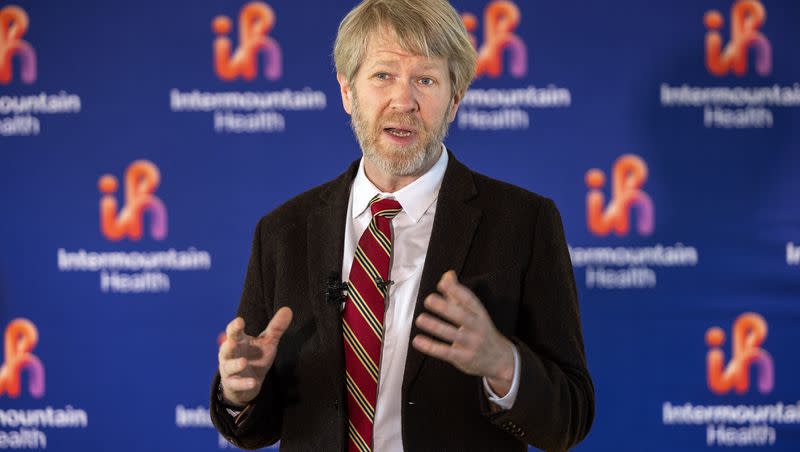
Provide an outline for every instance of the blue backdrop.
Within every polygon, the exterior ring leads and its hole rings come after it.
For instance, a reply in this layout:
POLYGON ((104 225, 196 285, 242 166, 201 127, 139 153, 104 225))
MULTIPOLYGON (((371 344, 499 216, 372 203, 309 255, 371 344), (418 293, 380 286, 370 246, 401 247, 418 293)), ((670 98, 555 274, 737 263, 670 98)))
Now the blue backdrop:
MULTIPOLYGON (((0 329, 5 332, 0 387, 0 448, 98 451, 215 450, 227 447, 210 425, 207 413, 209 384, 215 368, 218 336, 236 311, 255 221, 291 196, 336 176, 360 153, 342 109, 330 55, 338 22, 355 2, 294 1, 106 1, 50 2, 0 0, 0 329)), ((800 3, 793 0, 594 1, 454 0, 483 55, 478 75, 445 141, 459 159, 478 171, 554 198, 562 213, 579 289, 588 363, 598 392, 595 426, 579 450, 669 451, 744 446, 780 451, 800 450, 800 366, 797 356, 800 285, 800 138, 791 132, 800 118, 800 3)))

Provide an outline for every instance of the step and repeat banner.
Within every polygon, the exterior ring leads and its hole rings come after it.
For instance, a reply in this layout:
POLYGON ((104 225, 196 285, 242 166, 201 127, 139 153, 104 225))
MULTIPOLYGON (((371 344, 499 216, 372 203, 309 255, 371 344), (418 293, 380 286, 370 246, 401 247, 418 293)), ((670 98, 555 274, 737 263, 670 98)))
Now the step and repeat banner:
MULTIPOLYGON (((330 56, 338 22, 356 2, 315 0, 83 1, 1 0, 0 5, 0 269, 0 449, 86 451, 212 451, 230 448, 210 426, 207 400, 221 332, 235 313, 257 219, 294 195, 336 176, 360 154, 341 104, 330 56)), ((480 56, 477 74, 445 141, 457 158, 478 171, 553 198, 562 213, 579 291, 588 362, 597 390, 597 420, 581 451, 800 450, 800 135, 800 2, 793 0, 685 0, 669 2, 560 0, 454 0, 480 56)))

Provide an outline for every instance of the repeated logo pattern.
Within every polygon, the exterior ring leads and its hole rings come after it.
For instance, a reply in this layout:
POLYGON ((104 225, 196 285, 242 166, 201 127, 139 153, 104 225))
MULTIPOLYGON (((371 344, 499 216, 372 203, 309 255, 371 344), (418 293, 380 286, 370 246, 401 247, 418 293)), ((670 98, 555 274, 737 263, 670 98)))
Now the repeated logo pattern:
POLYGON ((473 14, 467 13, 462 14, 462 20, 470 36, 473 45, 478 52, 478 58, 476 72, 476 77, 486 75, 492 78, 499 78, 503 71, 503 53, 508 51, 508 71, 514 78, 521 78, 527 75, 528 68, 527 57, 527 50, 525 44, 519 36, 515 35, 514 31, 520 23, 521 15, 519 9, 513 2, 506 0, 494 0, 485 8, 483 26, 484 36, 482 45, 478 48, 477 39, 473 34, 479 26, 479 21, 473 14))
POLYGON ((0 8, 0 84, 9 84, 13 77, 13 70, 12 57, 18 56, 20 63, 20 79, 27 84, 33 83, 37 77, 37 63, 35 51, 31 45, 22 39, 29 27, 29 18, 26 12, 20 7, 12 5, 0 8))
POLYGON ((117 179, 111 175, 104 175, 99 179, 98 188, 103 195, 100 202, 100 226, 102 234, 110 241, 119 241, 126 237, 133 241, 140 240, 143 234, 143 219, 145 212, 150 215, 151 226, 150 231, 152 238, 156 240, 163 240, 167 234, 167 213, 163 202, 154 194, 160 183, 160 173, 157 167, 151 162, 144 160, 134 161, 128 168, 125 177, 125 205, 120 211, 115 195, 119 185, 117 179))
POLYGON ((770 41, 759 31, 766 19, 766 10, 759 0, 739 0, 732 6, 730 21, 731 38, 728 44, 723 48, 723 39, 720 31, 724 24, 724 19, 720 11, 712 10, 706 13, 704 17, 704 23, 708 31, 705 38, 706 56, 706 66, 710 73, 716 76, 725 76, 731 71, 738 76, 743 76, 747 73, 748 63, 748 51, 752 48, 755 54, 755 68, 757 73, 762 76, 770 75, 772 68, 772 53, 770 41))
POLYGON ((768 394, 774 389, 774 365, 771 355, 761 347, 766 338, 768 329, 765 319, 757 313, 746 313, 739 316, 733 324, 733 336, 732 355, 730 361, 725 365, 725 354, 721 348, 725 341, 725 333, 720 327, 713 327, 707 330, 705 340, 710 349, 707 354, 707 383, 710 390, 716 394, 725 394, 733 390, 739 394, 747 393, 750 386, 750 368, 755 366, 757 373, 757 389, 762 394, 768 394))
POLYGON ((643 159, 633 154, 628 154, 620 157, 614 164, 612 175, 612 187, 611 198, 605 207, 605 196, 601 190, 606 182, 605 173, 598 169, 590 169, 585 176, 585 182, 589 190, 586 200, 588 230, 598 236, 606 236, 613 232, 619 236, 626 236, 630 229, 630 215, 632 208, 636 207, 638 216, 637 227, 638 234, 645 236, 652 234, 654 229, 654 208, 652 200, 647 193, 642 190, 648 176, 648 169, 643 159))
POLYGON ((32 322, 23 318, 17 318, 9 323, 6 329, 4 339, 4 361, 0 369, 0 396, 7 393, 10 398, 18 398, 21 392, 21 375, 23 370, 27 372, 28 382, 28 391, 33 398, 42 398, 45 392, 45 377, 44 368, 40 359, 31 353, 38 343, 38 331, 32 322))
POLYGON ((226 16, 216 16, 212 22, 212 28, 217 37, 214 42, 214 66, 217 76, 224 81, 230 81, 241 77, 249 81, 253 80, 257 75, 258 69, 258 56, 263 54, 264 64, 264 76, 269 80, 278 80, 282 74, 282 56, 279 44, 269 34, 275 24, 276 17, 272 8, 265 3, 256 1, 249 3, 242 8, 239 18, 239 46, 234 53, 231 39, 227 37, 232 30, 232 20, 226 16))

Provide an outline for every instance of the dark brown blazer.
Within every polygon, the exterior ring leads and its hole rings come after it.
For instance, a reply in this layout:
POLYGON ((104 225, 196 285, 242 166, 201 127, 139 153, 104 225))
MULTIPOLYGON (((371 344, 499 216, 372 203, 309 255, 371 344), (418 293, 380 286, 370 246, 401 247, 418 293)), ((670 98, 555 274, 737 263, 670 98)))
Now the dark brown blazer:
MULTIPOLYGON (((461 281, 473 290, 485 306, 499 331, 517 344, 521 357, 521 378, 516 402, 510 410, 491 413, 479 377, 466 375, 448 363, 424 355, 409 345, 402 387, 402 437, 405 451, 526 450, 526 444, 550 451, 564 451, 586 437, 594 417, 594 389, 586 366, 575 283, 559 213, 551 200, 479 174, 458 163, 451 153, 440 192, 414 316, 423 311, 422 301, 446 270, 455 269, 461 281)), ((280 440, 282 451, 346 451, 347 425, 343 348, 339 305, 326 302, 325 287, 330 274, 341 269, 346 215, 351 184, 359 164, 355 161, 346 172, 332 181, 297 196, 261 219, 257 226, 238 314, 246 320, 246 334, 259 335, 279 306, 290 306, 295 318, 281 341, 275 362, 248 416, 238 427, 217 399, 219 374, 212 385, 211 417, 219 432, 241 448, 260 448, 280 440)), ((409 341, 420 331, 413 325, 409 341)))

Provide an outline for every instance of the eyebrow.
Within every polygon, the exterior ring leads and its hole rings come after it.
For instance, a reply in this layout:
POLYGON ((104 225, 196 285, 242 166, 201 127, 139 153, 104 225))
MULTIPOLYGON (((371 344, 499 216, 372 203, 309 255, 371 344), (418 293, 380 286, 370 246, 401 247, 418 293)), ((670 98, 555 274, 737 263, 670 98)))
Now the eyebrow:
MULTIPOLYGON (((384 66, 395 67, 399 65, 398 61, 392 60, 380 60, 373 63, 370 67, 373 68, 380 66, 384 66)), ((439 68, 437 64, 433 62, 427 62, 421 64, 420 69, 425 70, 438 70, 439 68)))

